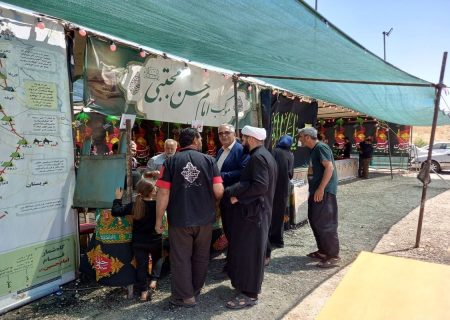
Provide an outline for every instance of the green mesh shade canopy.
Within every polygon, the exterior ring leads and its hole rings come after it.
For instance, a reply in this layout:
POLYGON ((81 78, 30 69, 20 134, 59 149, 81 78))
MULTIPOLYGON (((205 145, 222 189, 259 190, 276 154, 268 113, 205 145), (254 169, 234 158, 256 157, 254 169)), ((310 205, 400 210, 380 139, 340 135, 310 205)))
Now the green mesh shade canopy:
MULTIPOLYGON (((36 12, 47 14, 109 35, 113 38, 123 39, 194 61, 247 74, 287 76, 328 79, 425 84, 429 83, 406 73, 377 57, 350 38, 301 1, 289 0, 238 0, 230 1, 208 0, 137 0, 133 1, 121 0, 94 1, 90 0, 17 0, 5 2, 36 12)), ((432 125, 435 91, 433 87, 420 87, 333 83, 271 79, 260 79, 292 92, 309 96, 347 107, 379 119, 400 124, 417 125, 432 125)), ((450 118, 440 113, 437 124, 450 124, 450 118)))

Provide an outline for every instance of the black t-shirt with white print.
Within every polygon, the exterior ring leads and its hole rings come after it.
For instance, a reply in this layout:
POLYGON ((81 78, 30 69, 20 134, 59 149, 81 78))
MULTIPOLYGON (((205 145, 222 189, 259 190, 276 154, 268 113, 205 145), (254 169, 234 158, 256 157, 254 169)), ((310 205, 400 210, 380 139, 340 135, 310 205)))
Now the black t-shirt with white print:
POLYGON ((215 218, 215 199, 213 191, 213 184, 218 183, 222 183, 222 179, 214 158, 191 148, 183 148, 173 156, 167 159, 161 169, 160 177, 156 184, 159 188, 170 189, 170 195, 167 210, 169 226, 178 227, 189 227, 206 225, 213 222, 215 218))

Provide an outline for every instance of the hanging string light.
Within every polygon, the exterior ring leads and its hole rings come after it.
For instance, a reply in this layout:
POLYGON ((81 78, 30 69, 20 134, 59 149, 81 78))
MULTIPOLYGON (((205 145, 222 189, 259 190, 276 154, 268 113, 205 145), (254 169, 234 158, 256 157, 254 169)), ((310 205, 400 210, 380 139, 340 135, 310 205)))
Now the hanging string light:
POLYGON ((113 52, 115 52, 117 49, 117 47, 115 43, 113 42, 115 41, 110 41, 109 46, 110 50, 113 52))
POLYGON ((141 48, 140 47, 139 54, 141 58, 145 58, 147 54, 147 53, 141 48))
POLYGON ((41 18, 37 18, 36 28, 37 27, 38 29, 42 29, 41 30, 45 28, 45 25, 41 18))
POLYGON ((86 30, 79 28, 78 27, 78 32, 80 36, 85 37, 87 34, 86 30))

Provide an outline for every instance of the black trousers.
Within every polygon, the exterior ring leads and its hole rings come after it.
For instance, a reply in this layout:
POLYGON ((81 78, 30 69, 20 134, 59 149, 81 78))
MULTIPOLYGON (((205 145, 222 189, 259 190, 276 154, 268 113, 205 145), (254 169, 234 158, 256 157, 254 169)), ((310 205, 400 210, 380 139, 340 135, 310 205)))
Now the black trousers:
POLYGON ((273 200, 273 208, 272 213, 271 224, 269 233, 269 237, 270 243, 276 246, 280 247, 284 246, 284 220, 287 210, 288 196, 283 195, 278 198, 273 200))
POLYGON ((194 227, 173 227, 169 225, 170 258, 171 272, 171 291, 173 299, 187 299, 199 294, 205 282, 209 260, 210 248, 212 233, 212 224, 194 227))
POLYGON ((314 194, 311 194, 308 199, 308 219, 316 241, 319 252, 328 256, 329 257, 337 257, 339 254, 339 241, 337 232, 338 224, 338 210, 336 197, 337 196, 331 193, 325 192, 322 202, 314 202, 314 194))
POLYGON ((161 258, 162 254, 162 240, 156 242, 141 244, 143 243, 133 243, 133 250, 137 263, 137 267, 136 272, 137 280, 136 284, 140 291, 144 291, 148 290, 148 276, 149 254, 152 258, 152 272, 151 279, 154 280, 159 278, 160 274, 160 270, 158 270, 158 262, 161 258))

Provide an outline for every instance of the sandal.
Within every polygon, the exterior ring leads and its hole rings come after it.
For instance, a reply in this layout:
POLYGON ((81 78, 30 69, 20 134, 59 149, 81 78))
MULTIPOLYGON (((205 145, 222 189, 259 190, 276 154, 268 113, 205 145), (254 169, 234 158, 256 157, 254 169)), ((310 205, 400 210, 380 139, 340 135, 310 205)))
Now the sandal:
POLYGON ((227 302, 225 306, 230 309, 241 309, 247 307, 251 307, 257 304, 258 303, 258 299, 248 297, 248 296, 241 294, 243 295, 238 295, 233 299, 227 302))
POLYGON ((150 295, 148 291, 142 291, 140 297, 140 301, 144 302, 149 300, 149 297, 150 295))
POLYGON ((330 257, 332 258, 327 258, 322 260, 322 261, 317 264, 317 267, 322 268, 331 268, 339 266, 338 263, 340 262, 340 258, 338 257, 330 257))
POLYGON ((149 287, 152 291, 156 291, 157 284, 157 280, 151 280, 150 285, 149 283, 149 287))
POLYGON ((196 306, 197 304, 197 303, 194 296, 193 298, 186 299, 177 299, 171 298, 169 303, 175 306, 181 306, 187 308, 191 308, 196 306), (193 299, 194 301, 195 302, 189 301, 193 299))
POLYGON ((309 257, 313 259, 319 259, 321 260, 326 259, 327 256, 326 255, 319 252, 320 251, 314 251, 316 252, 312 252, 306 255, 308 257, 309 257))

